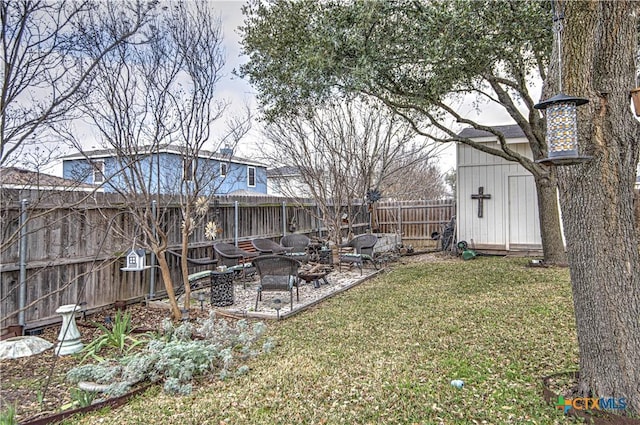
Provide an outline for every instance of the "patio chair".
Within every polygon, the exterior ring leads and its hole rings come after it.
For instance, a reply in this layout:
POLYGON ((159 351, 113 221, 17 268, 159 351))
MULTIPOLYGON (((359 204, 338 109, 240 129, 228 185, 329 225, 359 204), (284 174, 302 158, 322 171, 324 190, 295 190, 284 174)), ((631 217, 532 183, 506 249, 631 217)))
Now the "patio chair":
POLYGON ((214 250, 221 264, 234 271, 236 275, 244 278, 246 276, 254 273, 254 269, 251 261, 258 256, 258 253, 253 253, 239 248, 231 244, 223 242, 214 243, 214 250))
POLYGON ((290 234, 282 237, 280 243, 284 247, 290 251, 286 254, 303 263, 308 263, 309 257, 307 249, 311 243, 310 238, 303 234, 290 234))
POLYGON ((258 311, 258 302, 262 300, 262 291, 288 291, 290 298, 290 308, 293 309, 293 287, 295 287, 297 300, 299 301, 298 282, 298 271, 301 263, 289 256, 277 255, 267 255, 254 258, 253 263, 260 278, 256 300, 255 311, 258 311))
POLYGON ((342 264, 356 265, 360 270, 361 275, 364 262, 369 262, 377 269, 377 263, 374 259, 373 251, 378 239, 377 235, 369 234, 363 234, 355 237, 345 244, 340 244, 341 251, 339 254, 339 269, 342 270, 342 264), (351 248, 351 251, 346 251, 345 248, 351 248))
MULTIPOLYGON (((192 291, 199 289, 211 284, 211 279, 216 268, 218 261, 217 259, 209 258, 191 258, 187 257, 188 275, 188 281, 192 291)), ((181 253, 167 249, 167 253, 177 258, 178 265, 180 266, 182 257, 181 253)), ((184 285, 182 285, 176 289, 176 294, 179 295, 184 291, 184 285)))
POLYGON ((269 239, 261 238, 251 239, 252 246, 262 255, 277 254, 285 254, 291 250, 290 248, 286 248, 279 244, 269 239))

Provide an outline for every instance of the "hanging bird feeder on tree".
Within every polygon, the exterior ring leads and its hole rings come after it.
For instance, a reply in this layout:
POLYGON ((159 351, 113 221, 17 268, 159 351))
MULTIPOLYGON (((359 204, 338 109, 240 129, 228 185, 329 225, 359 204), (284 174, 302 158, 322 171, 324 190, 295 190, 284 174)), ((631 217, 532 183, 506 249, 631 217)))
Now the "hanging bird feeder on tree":
POLYGON ((634 110, 636 117, 640 117, 640 87, 638 87, 630 91, 631 98, 633 102, 634 110))
POLYGON ((127 272, 142 271, 148 269, 152 267, 146 265, 145 256, 146 258, 146 250, 137 248, 134 245, 127 253, 125 257, 126 266, 120 269, 121 270, 127 272))
POLYGON ((577 106, 583 105, 590 102, 586 99, 567 95, 562 92, 562 37, 561 37, 563 14, 562 9, 557 14, 552 1, 552 9, 554 25, 554 30, 557 42, 558 60, 558 76, 559 94, 539 103, 534 105, 534 109, 546 110, 546 116, 547 128, 546 137, 548 148, 548 157, 535 161, 542 164, 567 165, 579 164, 590 160, 591 156, 580 156, 578 150, 577 117, 577 106))
POLYGON ((548 147, 548 157, 537 161, 544 164, 567 165, 579 164, 588 161, 592 157, 579 155, 578 150, 577 119, 577 106, 583 105, 589 102, 587 99, 569 96, 563 93, 560 93, 545 101, 538 103, 533 107, 537 109, 546 110, 547 129, 546 136, 548 147))

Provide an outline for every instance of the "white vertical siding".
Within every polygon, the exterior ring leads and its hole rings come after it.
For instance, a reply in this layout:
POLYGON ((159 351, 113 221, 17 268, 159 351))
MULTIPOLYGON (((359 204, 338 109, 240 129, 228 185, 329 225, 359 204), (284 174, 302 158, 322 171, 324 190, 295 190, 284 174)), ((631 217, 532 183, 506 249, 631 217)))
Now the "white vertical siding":
POLYGON ((535 183, 532 175, 508 176, 509 196, 509 242, 511 245, 516 244, 541 245, 540 229, 538 212, 537 195, 535 191, 535 183), (529 188, 534 188, 533 192, 529 188))
MULTIPOLYGON (((511 244, 539 244, 539 227, 536 192, 533 176, 519 164, 486 153, 458 143, 457 150, 458 167, 457 174, 457 216, 458 240, 471 241, 480 248, 487 247, 507 250, 511 244), (478 187, 484 187, 484 194, 491 194, 491 199, 484 200, 484 211, 482 219, 478 217, 478 200, 471 199, 471 194, 478 194, 478 187)), ((509 144, 510 148, 519 153, 531 157, 530 150, 527 144, 509 144)))

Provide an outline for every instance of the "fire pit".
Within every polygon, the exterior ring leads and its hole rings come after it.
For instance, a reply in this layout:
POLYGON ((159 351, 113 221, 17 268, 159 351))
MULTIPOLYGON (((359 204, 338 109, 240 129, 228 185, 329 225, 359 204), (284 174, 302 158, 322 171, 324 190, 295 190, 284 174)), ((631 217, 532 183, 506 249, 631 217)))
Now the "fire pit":
POLYGON ((319 288, 321 283, 328 284, 326 277, 326 275, 333 269, 324 264, 319 264, 309 263, 299 270, 298 277, 308 283, 313 282, 315 288, 319 288))

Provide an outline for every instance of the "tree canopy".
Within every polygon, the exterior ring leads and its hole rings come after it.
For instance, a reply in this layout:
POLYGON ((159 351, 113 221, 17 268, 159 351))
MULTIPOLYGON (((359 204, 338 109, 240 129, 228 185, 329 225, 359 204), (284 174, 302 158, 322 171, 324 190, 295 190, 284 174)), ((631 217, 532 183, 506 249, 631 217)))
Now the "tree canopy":
POLYGON ((330 237, 339 243, 343 212, 348 215, 349 229, 357 210, 354 206, 354 201, 364 202, 368 189, 382 189, 385 196, 394 197, 403 192, 393 185, 401 181, 402 189, 439 185, 438 174, 430 174, 426 172, 436 156, 436 147, 424 141, 404 119, 376 101, 357 99, 351 101, 328 103, 303 115, 273 119, 266 128, 265 135, 274 148, 266 157, 270 163, 298 171, 300 179, 280 188, 293 193, 301 186, 316 202, 329 229, 330 237), (406 181, 409 171, 414 172, 413 177, 436 177, 432 180, 406 181), (345 207, 346 211, 335 209, 336 205, 345 207))
POLYGON ((551 46, 550 15, 543 2, 460 1, 430 2, 401 1, 393 2, 367 1, 342 2, 288 1, 250 3, 245 9, 247 19, 243 28, 245 50, 251 60, 240 69, 258 89, 259 98, 269 117, 293 113, 306 106, 316 104, 338 93, 369 93, 398 108, 420 109, 431 120, 430 124, 452 138, 456 135, 445 125, 446 119, 475 124, 456 111, 456 102, 467 94, 473 94, 506 110, 518 124, 537 123, 540 114, 532 109, 537 100, 532 98, 527 79, 533 75, 544 78, 551 46), (522 114, 518 106, 519 101, 530 111, 522 114))

